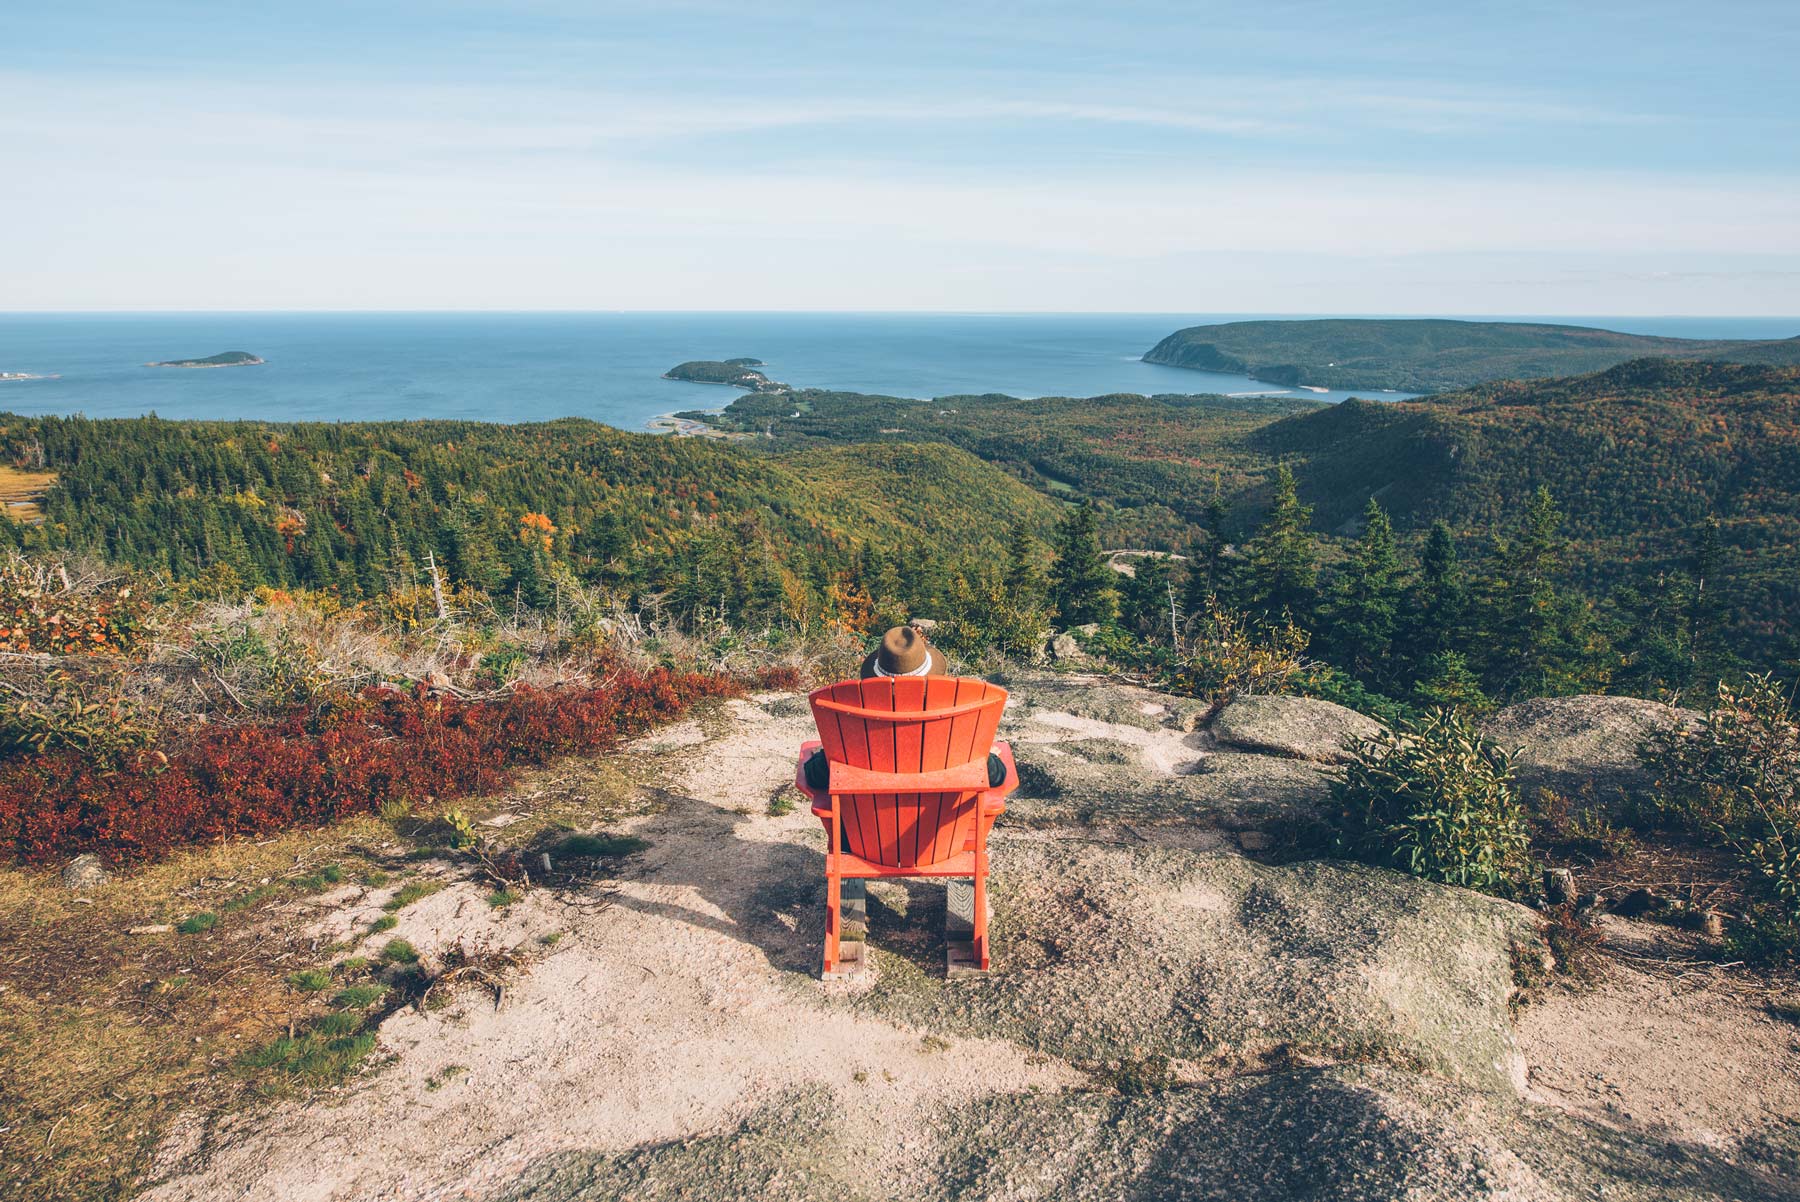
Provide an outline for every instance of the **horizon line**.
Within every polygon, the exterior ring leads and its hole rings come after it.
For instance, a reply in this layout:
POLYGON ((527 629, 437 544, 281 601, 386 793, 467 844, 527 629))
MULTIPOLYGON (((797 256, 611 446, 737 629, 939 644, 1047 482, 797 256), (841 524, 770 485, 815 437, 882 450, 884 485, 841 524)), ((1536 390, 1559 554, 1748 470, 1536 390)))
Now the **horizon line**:
POLYGON ((1249 319, 1286 320, 1327 319, 1352 320, 1501 320, 1525 318, 1628 318, 1635 319, 1800 321, 1800 313, 1562 312, 1553 313, 1342 311, 1211 310, 911 309, 637 309, 608 307, 600 308, 437 308, 45 309, 0 308, 0 317, 209 316, 306 316, 310 315, 435 316, 565 315, 570 316, 819 316, 831 317, 928 316, 959 317, 1242 317, 1246 312, 1260 315, 1249 319))

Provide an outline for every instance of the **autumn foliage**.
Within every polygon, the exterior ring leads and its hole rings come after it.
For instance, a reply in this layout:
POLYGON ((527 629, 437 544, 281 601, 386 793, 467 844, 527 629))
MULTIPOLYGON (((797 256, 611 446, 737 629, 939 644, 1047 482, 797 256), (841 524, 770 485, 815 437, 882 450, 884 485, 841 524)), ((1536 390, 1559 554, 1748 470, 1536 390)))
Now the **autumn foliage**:
POLYGON ((70 655, 114 655, 129 649, 141 630, 150 606, 126 584, 108 584, 92 588, 75 588, 46 565, 16 559, 0 560, 0 652, 70 655))
POLYGON ((603 750, 658 721, 675 716, 694 700, 738 692, 740 685, 720 675, 618 667, 597 687, 550 690, 519 686, 502 698, 469 700, 417 690, 369 689, 321 711, 296 712, 263 724, 207 728, 161 766, 151 763, 109 771, 74 751, 32 755, 0 763, 0 842, 24 862, 42 862, 89 850, 117 862, 155 858, 187 845, 319 823, 380 809, 385 802, 481 792, 502 785, 510 768, 573 752, 603 750))

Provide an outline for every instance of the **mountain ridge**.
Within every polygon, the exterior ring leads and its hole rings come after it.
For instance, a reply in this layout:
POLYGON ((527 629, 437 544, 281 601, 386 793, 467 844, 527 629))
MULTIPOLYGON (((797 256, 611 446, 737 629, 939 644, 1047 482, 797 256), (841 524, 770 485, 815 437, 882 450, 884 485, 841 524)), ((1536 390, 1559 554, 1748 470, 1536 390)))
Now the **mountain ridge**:
POLYGON ((1713 339, 1707 340, 1631 334, 1594 327, 1526 322, 1482 322, 1447 319, 1308 319, 1249 321, 1187 327, 1166 336, 1144 355, 1144 362, 1190 369, 1244 374, 1267 382, 1296 386, 1434 393, 1504 378, 1536 379, 1587 374, 1646 356, 1782 365, 1800 364, 1800 337, 1764 340, 1713 339))

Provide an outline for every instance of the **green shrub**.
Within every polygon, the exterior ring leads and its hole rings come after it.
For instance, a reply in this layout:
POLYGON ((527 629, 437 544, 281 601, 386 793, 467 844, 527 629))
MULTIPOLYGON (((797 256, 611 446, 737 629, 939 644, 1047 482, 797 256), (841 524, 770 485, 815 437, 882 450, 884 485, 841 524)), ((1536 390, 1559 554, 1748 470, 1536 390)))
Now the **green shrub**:
POLYGON ((1762 911, 1739 937, 1760 950, 1759 960, 1785 945, 1788 955, 1800 950, 1800 725, 1784 690, 1771 676, 1752 677, 1741 689, 1720 684, 1715 705, 1696 729, 1673 728, 1652 738, 1644 754, 1657 775, 1657 805, 1667 814, 1731 853, 1748 875, 1762 911))
POLYGON ((167 758, 151 750, 155 740, 155 716, 103 681, 83 680, 60 668, 49 673, 39 696, 20 692, 0 693, 0 760, 8 756, 73 751, 96 765, 109 768, 138 763, 151 767, 151 757, 164 764, 167 758))
POLYGON ((462 810, 453 808, 443 812, 442 820, 451 832, 452 846, 460 850, 475 846, 480 840, 472 821, 462 810))
POLYGON ((1512 784, 1511 755, 1483 739, 1465 717, 1452 710, 1435 710, 1361 742, 1343 780, 1333 787, 1341 812, 1341 844, 1354 858, 1399 869, 1425 878, 1501 895, 1516 894, 1531 875, 1528 825, 1512 784))
POLYGON ((1190 627, 1177 652, 1177 663, 1166 682, 1173 691, 1209 699, 1220 707, 1242 693, 1279 694, 1288 692, 1306 664, 1304 655, 1310 636, 1289 619, 1261 623, 1208 597, 1204 610, 1190 619, 1190 627))

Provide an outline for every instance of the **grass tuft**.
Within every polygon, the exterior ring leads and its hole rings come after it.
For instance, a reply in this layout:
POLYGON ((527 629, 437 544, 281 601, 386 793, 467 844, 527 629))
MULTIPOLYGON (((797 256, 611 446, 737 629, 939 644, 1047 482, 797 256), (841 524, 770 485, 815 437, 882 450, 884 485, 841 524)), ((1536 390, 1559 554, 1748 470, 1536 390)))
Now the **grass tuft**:
POLYGON ((516 903, 522 896, 519 892, 507 887, 502 887, 489 894, 486 899, 488 905, 493 908, 502 908, 516 903))
POLYGON ((189 935, 201 933, 214 929, 220 922, 220 916, 211 912, 199 912, 184 919, 175 927, 178 932, 189 935))
POLYGON ((248 892, 227 900, 221 906, 221 911, 227 913, 236 912, 253 907, 279 892, 278 888, 271 884, 263 884, 248 892))
POLYGON ((327 988, 333 983, 329 969, 315 968, 292 973, 288 975, 287 980, 290 986, 302 992, 318 992, 327 988))
POLYGON ((567 858, 608 858, 625 856, 645 850, 649 845, 645 840, 631 836, 576 834, 563 839, 555 848, 554 855, 567 858))
POLYGON ((419 954, 412 944, 404 939, 396 938, 389 941, 381 950, 381 958, 386 963, 402 965, 411 965, 418 962, 419 954))
POLYGON ((410 882, 400 888, 390 900, 384 904, 383 908, 391 913, 399 910, 444 889, 444 885, 441 881, 431 880, 419 880, 410 882))
POLYGON ((292 883, 295 888, 307 892, 319 892, 331 886, 342 882, 345 875, 339 864, 328 864, 315 873, 295 879, 292 883))
POLYGON ((338 1083, 353 1074, 375 1046, 375 1033, 361 1030, 362 1020, 357 1015, 338 1014, 321 1017, 304 1030, 245 1053, 238 1061, 239 1070, 258 1079, 259 1086, 269 1092, 281 1092, 294 1087, 320 1087, 338 1083))
POLYGON ((365 1008, 381 1000, 389 991, 388 986, 377 984, 363 984, 344 987, 335 993, 330 1000, 330 1006, 340 1010, 365 1008))
POLYGON ((370 929, 371 933, 381 933, 393 929, 398 923, 398 919, 392 914, 386 914, 372 922, 370 929))

